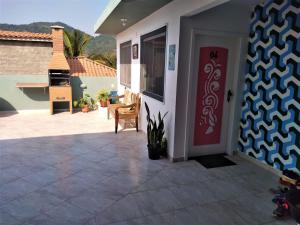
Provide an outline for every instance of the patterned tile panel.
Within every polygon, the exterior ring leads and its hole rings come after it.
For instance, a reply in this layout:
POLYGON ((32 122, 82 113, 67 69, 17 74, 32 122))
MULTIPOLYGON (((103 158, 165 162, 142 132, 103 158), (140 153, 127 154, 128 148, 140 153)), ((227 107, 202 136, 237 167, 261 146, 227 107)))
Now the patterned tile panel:
POLYGON ((281 170, 285 169, 300 170, 300 58, 300 0, 268 0, 265 4, 256 6, 252 15, 249 41, 246 74, 244 88, 244 92, 240 130, 239 146, 241 151, 273 167, 281 170))

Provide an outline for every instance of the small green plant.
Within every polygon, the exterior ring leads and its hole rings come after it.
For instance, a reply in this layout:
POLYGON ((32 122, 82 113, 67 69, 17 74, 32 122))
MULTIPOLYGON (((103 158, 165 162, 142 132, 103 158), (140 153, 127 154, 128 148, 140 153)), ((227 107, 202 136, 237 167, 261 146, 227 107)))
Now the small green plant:
POLYGON ((79 107, 79 103, 76 99, 74 102, 73 100, 73 106, 74 108, 78 108, 79 107))
POLYGON ((96 96, 97 100, 100 101, 106 102, 108 100, 109 96, 109 92, 107 90, 103 89, 99 91, 98 92, 96 96))
POLYGON ((158 120, 157 122, 155 116, 154 115, 152 120, 150 116, 150 111, 148 106, 146 102, 145 101, 145 106, 147 113, 147 118, 146 116, 147 122, 147 131, 148 149, 152 151, 153 151, 157 154, 161 154, 163 149, 164 150, 167 146, 167 142, 166 138, 164 138, 165 131, 164 130, 164 119, 167 114, 167 111, 162 117, 160 111, 158 114, 158 120))
POLYGON ((78 104, 80 108, 82 108, 86 106, 88 106, 89 109, 94 109, 95 107, 95 103, 94 98, 93 100, 89 94, 83 94, 85 95, 81 98, 79 100, 78 104))

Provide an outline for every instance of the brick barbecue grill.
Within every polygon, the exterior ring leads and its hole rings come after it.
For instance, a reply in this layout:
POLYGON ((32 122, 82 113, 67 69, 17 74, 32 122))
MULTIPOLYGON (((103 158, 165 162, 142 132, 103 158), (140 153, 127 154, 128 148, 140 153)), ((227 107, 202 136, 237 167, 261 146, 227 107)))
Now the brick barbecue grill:
POLYGON ((70 111, 72 114, 72 89, 70 83, 70 68, 68 63, 64 54, 63 30, 63 27, 59 26, 52 26, 53 54, 48 67, 49 81, 50 113, 53 114, 53 102, 69 102, 70 111))

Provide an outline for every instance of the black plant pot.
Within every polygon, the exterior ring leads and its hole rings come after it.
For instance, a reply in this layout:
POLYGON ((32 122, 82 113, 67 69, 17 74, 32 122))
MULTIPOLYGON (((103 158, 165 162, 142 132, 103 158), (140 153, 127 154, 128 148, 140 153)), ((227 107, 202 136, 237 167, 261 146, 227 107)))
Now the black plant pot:
POLYGON ((168 156, 167 149, 166 148, 162 148, 161 150, 160 148, 160 155, 165 158, 169 157, 168 156))
POLYGON ((151 147, 148 145, 148 155, 149 159, 153 160, 157 160, 160 159, 160 149, 156 149, 151 147))

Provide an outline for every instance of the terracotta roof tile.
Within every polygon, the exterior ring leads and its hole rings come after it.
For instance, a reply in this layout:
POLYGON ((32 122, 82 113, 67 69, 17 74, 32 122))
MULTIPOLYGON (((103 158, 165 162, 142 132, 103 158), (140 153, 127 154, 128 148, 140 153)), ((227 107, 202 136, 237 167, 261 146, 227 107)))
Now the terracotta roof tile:
POLYGON ((115 69, 102 64, 89 59, 86 57, 75 57, 71 58, 67 58, 70 68, 70 74, 73 76, 88 76, 103 77, 101 76, 108 77, 115 77, 116 75, 116 71, 115 69))
POLYGON ((8 31, 4 30, 0 30, 0 39, 21 39, 30 40, 34 39, 46 41, 52 41, 52 37, 51 34, 43 33, 38 33, 26 32, 8 31))

